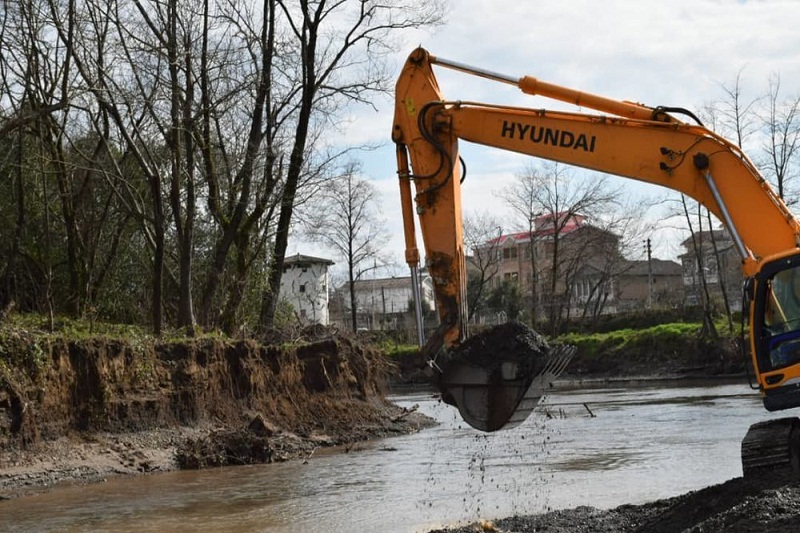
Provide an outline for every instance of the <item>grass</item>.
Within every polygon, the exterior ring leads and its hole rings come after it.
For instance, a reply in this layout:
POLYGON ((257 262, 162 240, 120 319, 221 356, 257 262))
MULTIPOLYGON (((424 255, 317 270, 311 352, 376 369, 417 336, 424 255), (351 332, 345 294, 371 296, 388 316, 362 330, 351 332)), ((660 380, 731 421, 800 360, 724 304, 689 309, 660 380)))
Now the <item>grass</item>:
POLYGON ((578 345, 579 351, 590 357, 601 353, 618 352, 655 346, 664 347, 685 345, 687 338, 696 338, 702 325, 695 323, 668 323, 641 329, 623 329, 605 333, 593 333, 589 334, 571 333, 560 336, 555 341, 559 343, 578 345))
POLYGON ((43 337, 53 337, 66 338, 70 340, 80 340, 95 337, 128 338, 134 337, 143 338, 153 337, 146 328, 134 325, 109 323, 98 321, 91 321, 87 319, 75 319, 59 316, 54 319, 52 331, 46 316, 33 313, 11 313, 2 324, 2 329, 12 329, 25 331, 43 337))
POLYGON ((171 343, 178 343, 197 339, 220 338, 219 332, 201 333, 192 338, 188 337, 180 330, 168 330, 159 339, 145 327, 127 324, 110 323, 85 319, 73 319, 61 316, 54 318, 52 331, 48 318, 44 315, 32 313, 10 313, 0 325, 0 372, 4 369, 21 369, 32 375, 37 375, 48 366, 50 350, 53 344, 63 342, 84 342, 96 339, 124 341, 137 355, 153 354, 153 348, 158 342, 171 343))
MULTIPOLYGON (((638 329, 629 328, 600 333, 569 333, 549 340, 553 343, 573 344, 578 346, 580 352, 590 356, 603 353, 617 353, 629 350, 638 350, 654 346, 681 348, 686 345, 688 341, 696 341, 702 324, 694 322, 674 322, 638 329)), ((377 345, 389 358, 396 359, 406 355, 412 355, 419 352, 419 347, 413 344, 405 344, 389 339, 385 339, 377 345)), ((727 322, 717 324, 718 331, 723 335, 727 330, 727 322)))
MULTIPOLYGON (((135 348, 145 349, 159 342, 182 342, 201 339, 225 339, 224 335, 216 331, 204 332, 198 328, 194 337, 187 337, 182 330, 166 331, 159 340, 146 328, 142 326, 57 317, 54 330, 50 331, 47 317, 37 314, 13 313, 0 325, 0 362, 26 366, 32 368, 40 367, 46 356, 49 343, 55 341, 77 341, 95 338, 118 339, 126 341, 135 348)), ((583 357, 593 358, 624 354, 639 357, 655 351, 679 354, 688 349, 696 346, 701 325, 696 322, 672 322, 639 329, 629 328, 600 333, 570 333, 554 338, 550 342, 576 345, 583 357)), ((387 336, 374 343, 393 361, 419 353, 419 348, 414 344, 404 344, 387 336)), ((720 335, 724 337, 728 335, 727 321, 723 318, 715 324, 720 335)))

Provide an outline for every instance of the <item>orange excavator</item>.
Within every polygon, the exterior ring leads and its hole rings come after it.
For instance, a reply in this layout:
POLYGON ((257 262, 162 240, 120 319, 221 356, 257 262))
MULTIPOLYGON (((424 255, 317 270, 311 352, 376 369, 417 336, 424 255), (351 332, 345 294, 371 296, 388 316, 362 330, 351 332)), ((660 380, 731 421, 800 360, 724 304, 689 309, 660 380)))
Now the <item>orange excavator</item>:
MULTIPOLYGON (((696 117, 682 108, 656 107, 612 99, 548 83, 529 76, 515 78, 434 56, 420 47, 408 57, 397 82, 392 138, 396 146, 407 261, 411 269, 414 294, 419 295, 419 259, 415 225, 418 220, 424 245, 427 269, 433 281, 440 326, 423 345, 423 353, 439 374, 439 386, 444 400, 457 406, 463 418, 478 430, 491 431, 517 425, 533 409, 548 385, 564 368, 570 353, 549 354, 542 364, 521 364, 514 354, 502 353, 495 359, 468 359, 459 354, 467 340, 466 269, 462 222, 461 189, 464 166, 459 157, 459 141, 466 141, 660 185, 690 197, 706 207, 725 225, 741 258, 745 308, 749 317, 749 354, 754 372, 754 387, 760 390, 766 410, 776 411, 800 406, 800 223, 739 147, 702 126, 696 117), (597 112, 592 114, 506 106, 445 99, 432 69, 436 65, 519 87, 522 92, 573 104, 597 112), (688 116, 692 123, 676 119, 675 114, 688 116)), ((754 424, 741 442, 744 475, 769 468, 800 469, 800 419, 793 416, 754 424)), ((418 317, 419 338, 422 343, 421 321, 418 317)))

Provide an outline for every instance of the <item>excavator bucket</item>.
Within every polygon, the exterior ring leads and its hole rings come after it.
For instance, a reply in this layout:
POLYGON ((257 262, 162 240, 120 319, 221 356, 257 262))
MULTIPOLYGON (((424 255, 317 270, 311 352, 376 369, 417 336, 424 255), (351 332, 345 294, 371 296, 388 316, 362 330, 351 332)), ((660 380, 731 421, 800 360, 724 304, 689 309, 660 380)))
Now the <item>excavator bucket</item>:
POLYGON ((551 349, 540 335, 520 324, 514 323, 496 327, 485 333, 471 338, 454 350, 440 377, 439 386, 444 401, 457 407, 463 419, 471 426, 482 431, 489 432, 516 427, 526 419, 558 376, 564 371, 575 352, 575 346, 558 346, 551 349))

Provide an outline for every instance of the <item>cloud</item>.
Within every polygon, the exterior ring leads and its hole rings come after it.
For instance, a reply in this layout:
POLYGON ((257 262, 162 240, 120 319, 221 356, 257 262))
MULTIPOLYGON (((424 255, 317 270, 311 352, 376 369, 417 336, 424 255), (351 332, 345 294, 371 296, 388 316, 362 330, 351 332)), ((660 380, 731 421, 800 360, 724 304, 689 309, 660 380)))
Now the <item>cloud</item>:
MULTIPOLYGON (((409 32, 405 41, 409 45, 392 59, 397 73, 406 57, 419 43, 436 55, 513 76, 533 75, 543 80, 618 99, 641 102, 651 106, 664 105, 685 107, 697 111, 707 102, 722 98, 721 83, 731 84, 741 69, 743 86, 751 98, 766 92, 769 76, 778 72, 787 95, 800 94, 800 33, 792 21, 800 20, 800 1, 672 0, 668 2, 632 2, 628 0, 574 0, 562 2, 521 2, 517 0, 452 0, 447 23, 438 29, 409 32)), ((378 111, 364 107, 352 108, 349 120, 340 135, 347 143, 382 143, 379 149, 362 153, 364 175, 374 180, 384 199, 384 211, 393 236, 391 246, 397 248, 396 257, 403 258, 403 242, 394 150, 390 140, 393 106, 390 98, 377 102, 378 111)), ((470 172, 463 190, 465 212, 475 205, 494 210, 506 209, 493 193, 525 167, 529 158, 466 144, 462 150, 470 172)), ((521 94, 516 88, 441 69, 436 70, 444 94, 449 98, 534 107, 562 109, 568 106, 521 94)), ((624 180, 631 194, 663 194, 663 189, 624 180)), ((664 237, 659 256, 676 257, 680 251, 674 243, 681 237, 664 237)), ((663 233, 677 233, 666 226, 663 233)))

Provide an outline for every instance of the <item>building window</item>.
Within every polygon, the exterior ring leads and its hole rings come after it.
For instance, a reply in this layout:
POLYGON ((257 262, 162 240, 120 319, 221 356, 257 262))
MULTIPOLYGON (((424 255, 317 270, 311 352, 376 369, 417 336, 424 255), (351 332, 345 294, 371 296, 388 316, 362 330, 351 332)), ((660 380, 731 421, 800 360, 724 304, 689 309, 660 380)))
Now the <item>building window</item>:
POLYGON ((301 284, 299 287, 299 292, 301 293, 305 293, 306 291, 306 284, 301 284))
POLYGON ((574 285, 574 293, 576 297, 580 300, 585 300, 590 298, 593 294, 592 283, 589 279, 585 279, 576 281, 574 285))
POLYGON ((509 273, 504 273, 504 280, 507 281, 517 281, 518 279, 518 273, 516 272, 507 272, 509 273))
POLYGON ((509 248, 504 248, 503 251, 503 258, 506 259, 512 259, 517 258, 517 250, 514 246, 509 248))

